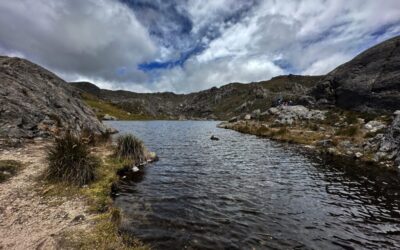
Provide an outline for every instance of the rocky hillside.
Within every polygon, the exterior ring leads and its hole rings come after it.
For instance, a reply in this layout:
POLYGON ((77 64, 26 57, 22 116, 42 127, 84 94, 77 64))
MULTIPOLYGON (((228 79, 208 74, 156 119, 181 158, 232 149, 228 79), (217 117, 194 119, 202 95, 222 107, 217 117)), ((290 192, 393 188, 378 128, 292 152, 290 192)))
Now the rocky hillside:
POLYGON ((82 92, 85 99, 92 104, 95 97, 100 102, 105 102, 125 111, 130 114, 137 114, 147 118, 178 119, 227 119, 248 112, 269 107, 273 102, 280 98, 284 100, 291 100, 296 103, 304 103, 304 95, 323 77, 319 76, 305 76, 290 75, 275 77, 268 81, 247 84, 237 83, 231 83, 218 88, 215 87, 210 89, 194 93, 186 94, 175 94, 170 92, 145 94, 126 91, 114 91, 101 89, 91 83, 85 82, 70 83, 82 92))
POLYGON ((35 64, 23 59, 0 56, 0 138, 23 138, 46 137, 50 136, 59 131, 67 128, 73 131, 79 131, 84 128, 90 129, 97 133, 105 132, 105 128, 95 116, 92 110, 86 106, 80 98, 78 93, 64 81, 49 71, 35 64))
POLYGON ((366 112, 375 111, 394 111, 400 109, 400 35, 379 44, 367 50, 356 57, 352 60, 338 67, 327 75, 310 93, 316 98, 317 104, 324 104, 335 105, 342 108, 366 112))

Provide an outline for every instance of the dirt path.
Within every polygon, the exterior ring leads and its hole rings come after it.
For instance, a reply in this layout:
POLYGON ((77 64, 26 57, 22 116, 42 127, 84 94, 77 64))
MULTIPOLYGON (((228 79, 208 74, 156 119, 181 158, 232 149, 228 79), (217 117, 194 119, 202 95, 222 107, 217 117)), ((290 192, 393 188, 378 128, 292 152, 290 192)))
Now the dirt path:
POLYGON ((26 145, 18 149, 0 149, 0 160, 16 160, 22 162, 26 167, 16 176, 3 183, 0 183, 0 249, 56 249, 56 237, 66 230, 83 229, 90 225, 91 215, 85 212, 87 208, 84 201, 78 197, 73 198, 47 197, 43 196, 44 187, 40 186, 37 179, 43 172, 46 166, 45 159, 45 150, 49 143, 40 142, 26 145), (85 219, 76 221, 76 217, 83 215, 85 219))

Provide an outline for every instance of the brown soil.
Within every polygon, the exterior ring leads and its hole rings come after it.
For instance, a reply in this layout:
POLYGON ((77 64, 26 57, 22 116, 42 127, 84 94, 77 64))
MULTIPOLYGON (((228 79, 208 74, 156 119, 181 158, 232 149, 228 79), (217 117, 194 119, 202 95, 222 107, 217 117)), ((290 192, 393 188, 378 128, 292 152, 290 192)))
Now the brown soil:
POLYGON ((8 180, 0 184, 0 249, 57 249, 57 237, 66 231, 73 230, 85 229, 92 224, 93 215, 87 212, 87 205, 82 197, 75 195, 71 197, 46 196, 46 185, 40 182, 40 177, 46 168, 45 151, 49 144, 48 142, 36 142, 24 146, 20 148, 4 149, 0 149, 0 160, 14 160, 19 161, 24 164, 24 169, 15 176, 8 180))

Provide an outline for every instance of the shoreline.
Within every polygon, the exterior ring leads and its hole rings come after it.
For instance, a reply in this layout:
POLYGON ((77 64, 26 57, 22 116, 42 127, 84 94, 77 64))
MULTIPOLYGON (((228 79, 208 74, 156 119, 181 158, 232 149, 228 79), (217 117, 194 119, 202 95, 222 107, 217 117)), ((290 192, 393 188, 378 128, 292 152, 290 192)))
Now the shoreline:
MULTIPOLYGON (((385 159, 381 160, 376 157, 378 150, 363 149, 370 138, 366 138, 369 132, 363 131, 357 132, 357 134, 345 136, 340 135, 336 135, 339 130, 328 124, 324 124, 314 121, 312 125, 308 125, 308 120, 306 125, 300 122, 291 124, 276 124, 273 120, 274 116, 268 116, 268 118, 261 120, 247 120, 225 121, 218 124, 219 128, 234 130, 241 133, 254 135, 283 143, 289 143, 301 146, 311 152, 315 152, 324 157, 328 157, 334 160, 350 162, 354 164, 362 164, 372 166, 381 167, 395 171, 397 171, 394 160, 385 159)), ((356 126, 362 127, 362 124, 355 125, 356 126)))
POLYGON ((113 187, 119 179, 118 171, 127 167, 127 161, 118 160, 112 155, 113 149, 111 144, 102 144, 91 147, 91 153, 101 159, 101 163, 97 171, 97 177, 95 181, 87 185, 80 187, 69 185, 65 183, 55 183, 44 180, 43 175, 47 167, 46 152, 53 142, 52 140, 35 141, 24 142, 18 147, 0 147, 0 162, 11 161, 21 163, 22 167, 15 175, 0 183, 0 215, 3 219, 0 223, 0 249, 25 249, 29 248, 40 249, 103 249, 111 247, 115 249, 148 249, 148 247, 135 238, 120 234, 118 227, 120 222, 121 211, 113 206, 112 193, 113 187))

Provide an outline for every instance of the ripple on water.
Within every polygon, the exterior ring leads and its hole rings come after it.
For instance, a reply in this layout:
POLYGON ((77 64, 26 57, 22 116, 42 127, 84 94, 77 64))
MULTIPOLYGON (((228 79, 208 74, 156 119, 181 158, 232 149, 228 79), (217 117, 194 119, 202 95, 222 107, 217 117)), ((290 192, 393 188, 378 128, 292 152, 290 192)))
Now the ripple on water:
POLYGON ((216 122, 190 122, 153 121, 149 122, 110 122, 112 126, 123 132, 132 132, 142 139, 150 149, 158 153, 160 161, 138 172, 134 177, 123 180, 119 194, 114 203, 124 211, 122 230, 136 236, 157 249, 178 249, 182 248, 197 249, 244 249, 255 248, 284 249, 288 248, 321 249, 363 248, 372 249, 395 249, 400 247, 400 215, 399 202, 400 187, 397 175, 381 170, 377 171, 353 166, 327 164, 324 160, 307 156, 294 146, 282 144, 235 132, 216 128, 216 122), (219 137, 221 141, 210 141, 211 133, 219 137))

